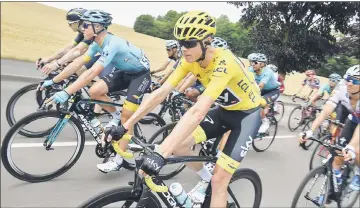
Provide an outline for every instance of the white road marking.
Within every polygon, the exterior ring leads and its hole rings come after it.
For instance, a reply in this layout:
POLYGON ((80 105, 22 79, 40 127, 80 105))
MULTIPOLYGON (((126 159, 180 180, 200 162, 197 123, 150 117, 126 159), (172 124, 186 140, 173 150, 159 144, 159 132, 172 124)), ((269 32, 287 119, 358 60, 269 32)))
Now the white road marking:
MULTIPOLYGON (((13 143, 11 147, 14 148, 18 148, 35 147, 43 147, 43 144, 41 143, 13 143)), ((66 147, 75 146, 79 143, 75 142, 56 142, 51 146, 56 147, 66 147)), ((295 138, 296 136, 294 135, 284 135, 280 136, 276 136, 276 139, 295 138)), ((85 144, 85 146, 93 146, 97 145, 97 142, 95 141, 86 141, 85 144)), ((265 137, 262 139, 269 139, 273 137, 271 137, 265 137)))

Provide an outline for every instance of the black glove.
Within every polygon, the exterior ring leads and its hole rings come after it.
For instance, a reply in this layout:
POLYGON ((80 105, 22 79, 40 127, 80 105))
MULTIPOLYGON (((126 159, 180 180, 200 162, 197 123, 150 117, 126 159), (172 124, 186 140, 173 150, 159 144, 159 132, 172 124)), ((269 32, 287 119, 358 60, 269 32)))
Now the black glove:
POLYGON ((118 126, 115 126, 108 128, 105 129, 105 135, 110 135, 112 138, 112 140, 118 141, 125 135, 128 130, 122 125, 118 126))
POLYGON ((165 164, 165 158, 158 153, 156 152, 153 153, 149 155, 143 156, 143 162, 140 168, 141 169, 147 174, 150 175, 157 175, 165 164))

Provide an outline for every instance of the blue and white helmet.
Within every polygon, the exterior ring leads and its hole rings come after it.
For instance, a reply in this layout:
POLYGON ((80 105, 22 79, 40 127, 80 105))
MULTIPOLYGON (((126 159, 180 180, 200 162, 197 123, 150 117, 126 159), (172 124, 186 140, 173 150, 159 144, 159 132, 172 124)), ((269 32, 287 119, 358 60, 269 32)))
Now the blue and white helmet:
POLYGON ((336 73, 331 73, 333 74, 329 75, 328 79, 333 82, 337 82, 336 83, 340 82, 341 78, 342 79, 341 75, 340 75, 336 73))
POLYGON ((227 49, 228 47, 228 43, 223 39, 219 37, 214 37, 211 43, 211 46, 217 48, 222 48, 227 49))
POLYGON ((255 61, 266 63, 267 62, 267 58, 266 55, 260 53, 256 53, 252 59, 250 60, 255 61))
POLYGON ((276 73, 278 72, 278 67, 273 64, 270 64, 266 66, 276 73))
POLYGON ((111 14, 108 13, 101 10, 87 10, 89 11, 85 12, 81 18, 81 20, 86 21, 92 22, 93 23, 97 23, 102 25, 107 26, 111 25, 112 19, 111 14))
POLYGON ((257 53, 252 53, 248 55, 247 59, 251 61, 253 60, 256 54, 257 53))
POLYGON ((349 68, 347 69, 349 70, 347 70, 345 75, 351 76, 353 77, 360 78, 360 65, 358 64, 359 65, 355 65, 349 68))

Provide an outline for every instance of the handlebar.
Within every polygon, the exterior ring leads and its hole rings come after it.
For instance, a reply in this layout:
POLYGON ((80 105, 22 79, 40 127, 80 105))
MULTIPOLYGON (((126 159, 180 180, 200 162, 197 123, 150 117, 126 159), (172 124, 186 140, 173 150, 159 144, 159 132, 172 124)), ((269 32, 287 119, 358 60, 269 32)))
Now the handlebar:
MULTIPOLYGON (((343 156, 341 153, 337 153, 334 151, 342 151, 343 149, 343 147, 336 144, 331 144, 324 141, 322 141, 313 137, 309 137, 311 138, 308 138, 308 140, 311 140, 319 143, 325 147, 331 152, 335 152, 336 154, 335 156, 339 156, 343 157, 343 156)), ((306 143, 304 142, 299 144, 302 148, 305 148, 302 146, 306 143)), ((305 136, 305 134, 303 134, 302 137, 303 139, 305 136)))
POLYGON ((295 99, 299 99, 306 102, 310 100, 309 98, 300 97, 296 95, 293 95, 292 97, 292 101, 295 102, 296 102, 295 99))

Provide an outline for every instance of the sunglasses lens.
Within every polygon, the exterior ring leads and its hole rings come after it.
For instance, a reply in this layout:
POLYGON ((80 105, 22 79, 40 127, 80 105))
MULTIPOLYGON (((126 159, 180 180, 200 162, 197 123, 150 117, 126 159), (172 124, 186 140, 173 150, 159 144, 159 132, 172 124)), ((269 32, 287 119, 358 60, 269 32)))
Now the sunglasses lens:
POLYGON ((186 48, 193 48, 197 46, 198 41, 196 40, 190 40, 184 41, 186 40, 183 40, 179 41, 180 46, 182 46, 186 48))

